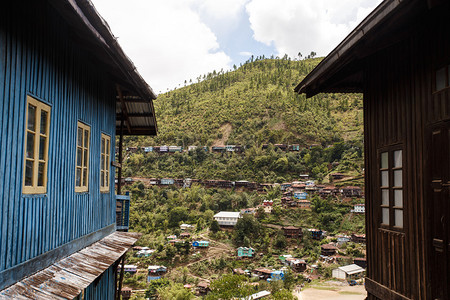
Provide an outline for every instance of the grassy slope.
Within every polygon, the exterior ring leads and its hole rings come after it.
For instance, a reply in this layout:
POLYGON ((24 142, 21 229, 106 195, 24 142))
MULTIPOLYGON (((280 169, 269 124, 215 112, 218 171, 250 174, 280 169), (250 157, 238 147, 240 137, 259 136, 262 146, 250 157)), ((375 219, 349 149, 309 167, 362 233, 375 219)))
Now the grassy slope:
POLYGON ((161 145, 166 144, 187 146, 192 144, 211 145, 220 140, 228 144, 259 145, 265 143, 298 143, 304 145, 315 143, 330 144, 341 139, 360 139, 362 135, 362 96, 353 94, 335 94, 319 95, 310 99, 305 99, 304 95, 298 95, 292 90, 321 59, 312 59, 300 61, 293 61, 286 59, 265 59, 246 63, 235 71, 214 73, 203 76, 200 82, 160 95, 155 102, 155 107, 159 129, 158 137, 152 138, 137 137, 128 139, 128 145, 161 145), (224 141, 223 136, 225 127, 231 128, 228 139, 224 141))

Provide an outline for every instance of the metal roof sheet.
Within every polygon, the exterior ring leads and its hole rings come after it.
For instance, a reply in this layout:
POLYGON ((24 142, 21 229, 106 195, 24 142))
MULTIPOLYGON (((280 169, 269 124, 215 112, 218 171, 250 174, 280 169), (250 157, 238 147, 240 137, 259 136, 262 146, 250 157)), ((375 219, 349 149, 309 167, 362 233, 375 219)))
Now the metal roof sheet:
POLYGON ((363 272, 365 271, 365 269, 355 264, 353 264, 349 265, 340 267, 338 268, 343 271, 349 275, 350 275, 363 272))
POLYGON ((87 287, 121 257, 137 240, 142 235, 138 233, 120 232, 115 232, 95 243, 57 262, 49 267, 30 276, 1 291, 0 292, 0 299, 72 299, 79 295, 83 289, 87 287))
POLYGON ((234 218, 239 218, 240 216, 240 212, 232 212, 222 211, 213 216, 215 217, 219 217, 234 218))

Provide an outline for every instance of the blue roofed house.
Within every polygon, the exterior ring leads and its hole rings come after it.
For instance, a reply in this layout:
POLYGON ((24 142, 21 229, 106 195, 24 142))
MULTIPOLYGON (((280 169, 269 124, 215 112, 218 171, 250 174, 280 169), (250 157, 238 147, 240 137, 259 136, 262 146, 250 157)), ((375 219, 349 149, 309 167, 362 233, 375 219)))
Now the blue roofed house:
POLYGON ((115 197, 114 174, 119 169, 117 194, 121 194, 120 160, 115 162, 115 146, 116 134, 120 136, 119 152, 122 152, 122 139, 124 135, 155 135, 157 130, 152 101, 157 97, 137 72, 134 66, 121 49, 106 23, 88 0, 36 0, 32 1, 5 1, 0 12, 0 240, 0 299, 22 298, 39 299, 115 299, 122 284, 116 282, 118 266, 127 251, 139 237, 139 233, 127 233, 127 214, 121 212, 129 200, 125 195, 115 197), (116 219, 120 222, 122 231, 116 231, 116 219))

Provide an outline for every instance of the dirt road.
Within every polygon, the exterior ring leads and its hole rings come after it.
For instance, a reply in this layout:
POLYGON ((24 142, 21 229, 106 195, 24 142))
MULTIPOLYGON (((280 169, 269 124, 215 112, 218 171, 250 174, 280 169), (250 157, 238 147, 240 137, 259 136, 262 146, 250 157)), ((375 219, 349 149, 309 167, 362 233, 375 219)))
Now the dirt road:
POLYGON ((300 300, 363 300, 367 297, 367 293, 363 285, 359 285, 357 286, 324 286, 310 287, 304 290, 299 293, 294 292, 294 296, 296 296, 300 300))

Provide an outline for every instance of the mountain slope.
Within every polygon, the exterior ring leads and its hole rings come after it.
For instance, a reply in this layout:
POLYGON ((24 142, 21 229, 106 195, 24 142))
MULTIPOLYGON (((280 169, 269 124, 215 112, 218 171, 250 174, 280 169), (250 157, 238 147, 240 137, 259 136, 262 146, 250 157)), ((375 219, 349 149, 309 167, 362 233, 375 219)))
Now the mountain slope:
POLYGON ((282 59, 258 59, 248 62, 234 71, 226 72, 215 72, 196 78, 200 82, 160 95, 155 102, 155 107, 159 129, 158 137, 151 139, 139 139, 141 145, 144 141, 149 145, 161 145, 166 144, 187 146, 192 144, 207 145, 216 144, 220 141, 226 144, 259 145, 265 143, 297 143, 305 146, 312 143, 330 144, 342 139, 347 140, 362 137, 362 96, 354 94, 335 94, 319 95, 306 100, 304 95, 297 95, 293 90, 295 86, 322 59, 311 59, 294 62, 286 57, 282 59), (223 126, 229 127, 227 140, 223 139, 223 126))

